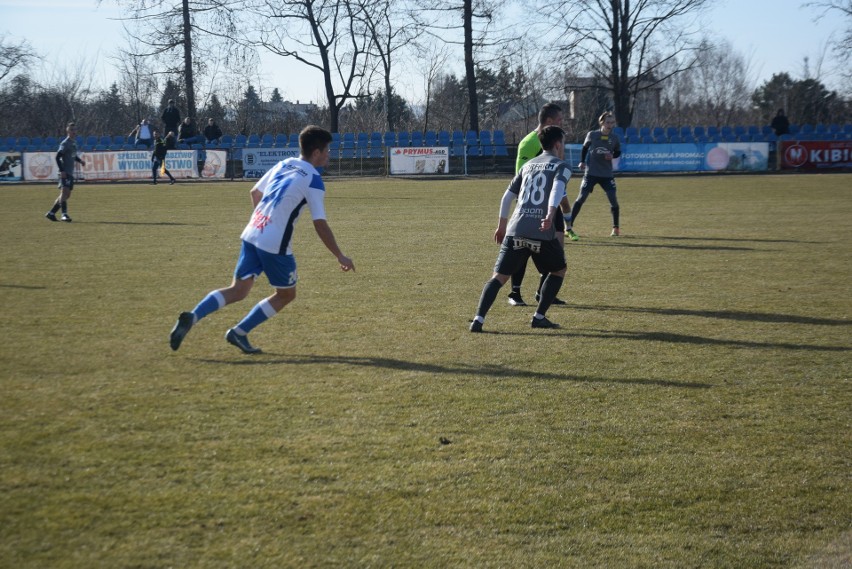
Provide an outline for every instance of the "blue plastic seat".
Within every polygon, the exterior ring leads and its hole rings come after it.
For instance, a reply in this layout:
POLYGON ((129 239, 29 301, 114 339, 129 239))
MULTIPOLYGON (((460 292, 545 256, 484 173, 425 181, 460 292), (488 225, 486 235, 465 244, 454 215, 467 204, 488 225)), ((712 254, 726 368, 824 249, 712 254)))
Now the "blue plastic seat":
POLYGON ((392 131, 386 131, 383 136, 383 143, 385 147, 394 147, 397 145, 396 138, 396 133, 392 131))
POLYGON ((697 138, 702 137, 706 135, 706 132, 704 126, 699 125, 695 125, 693 129, 693 136, 697 138))
POLYGON ((623 128, 619 126, 615 126, 613 129, 613 133, 619 137, 621 139, 625 138, 624 137, 624 130, 623 128))
POLYGON ((247 137, 243 134, 237 134, 235 138, 233 143, 234 147, 244 148, 247 144, 247 137))
POLYGON ((420 130, 416 130, 411 132, 410 145, 416 147, 423 147, 423 135, 420 130))
POLYGON ((692 128, 688 126, 684 126, 679 129, 678 133, 679 135, 682 139, 688 136, 692 136, 692 128))
POLYGON ((665 137, 665 129, 662 127, 654 127, 652 131, 652 136, 656 139, 654 140, 659 139, 665 137))
POLYGON ((450 134, 447 130, 442 130, 438 132, 438 145, 446 147, 450 145, 450 134))
POLYGON ((828 128, 825 124, 821 123, 817 123, 814 128, 814 132, 818 134, 824 134, 828 133, 828 128))
POLYGON ((230 148, 234 143, 233 137, 230 135, 226 134, 221 137, 220 142, 220 146, 224 148, 230 148))
POLYGON ((424 145, 428 147, 432 147, 437 146, 437 133, 433 130, 427 130, 424 137, 424 145))
POLYGON ((398 136, 397 145, 401 147, 406 147, 410 146, 409 133, 408 131, 399 131, 398 136))
POLYGON ((809 124, 802 124, 798 134, 811 134, 815 131, 813 125, 809 124))
POLYGON ((666 135, 669 139, 670 138, 674 136, 679 136, 679 133, 677 127, 667 127, 666 130, 666 135))
POLYGON ((260 148, 271 148, 274 144, 274 138, 271 133, 266 133, 262 135, 259 144, 260 148))
POLYGON ((494 156, 494 146, 492 142, 491 132, 487 130, 480 131, 480 136, 481 154, 484 156, 494 156))
POLYGON ((293 148, 298 148, 299 146, 299 137, 298 133, 291 133, 289 137, 288 143, 288 147, 293 148))
POLYGON ((288 140, 287 134, 283 133, 277 133, 274 139, 274 143, 275 147, 286 147, 288 140))
POLYGON ((638 128, 630 126, 632 127, 627 127, 625 131, 625 137, 631 137, 631 138, 640 136, 639 135, 638 128))
POLYGON ((646 137, 650 137, 651 135, 651 131, 650 127, 645 126, 647 127, 641 127, 639 130, 639 134, 640 138, 646 137))

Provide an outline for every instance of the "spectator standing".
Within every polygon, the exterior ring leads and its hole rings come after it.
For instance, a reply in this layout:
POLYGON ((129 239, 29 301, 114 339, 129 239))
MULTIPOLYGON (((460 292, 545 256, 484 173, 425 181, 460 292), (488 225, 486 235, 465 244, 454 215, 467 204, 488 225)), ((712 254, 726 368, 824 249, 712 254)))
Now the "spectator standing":
POLYGON ((134 147, 138 146, 141 144, 150 149, 154 142, 152 129, 147 119, 142 119, 142 121, 132 130, 127 138, 134 137, 134 147))
POLYGON ((163 112, 161 118, 164 125, 164 132, 168 133, 171 132, 177 132, 181 121, 180 111, 176 108, 174 99, 169 99, 167 108, 163 112))
POLYGON ((190 117, 186 117, 178 130, 178 142, 179 142, 189 145, 198 143, 200 144, 204 143, 204 136, 198 133, 195 123, 190 117))
POLYGON ((206 140, 206 143, 211 143, 215 142, 218 143, 223 134, 220 128, 212 117, 208 119, 208 123, 204 130, 204 136, 206 140))
POLYGON ((75 161, 85 166, 84 162, 77 154, 77 147, 75 138, 76 132, 75 123, 71 122, 66 127, 67 137, 61 141, 55 160, 60 172, 59 188, 60 193, 51 210, 44 215, 49 221, 58 221, 56 214, 61 208, 62 213, 61 220, 67 222, 73 221, 67 212, 67 203, 74 186, 75 161))
POLYGON ((789 128, 790 124, 788 118, 785 114, 784 109, 778 109, 777 113, 771 122, 770 126, 775 132, 776 136, 780 136, 784 134, 789 134, 789 128))
POLYGON ((169 149, 174 147, 174 132, 169 132, 165 138, 160 138, 158 132, 154 130, 154 149, 152 155, 152 184, 157 185, 158 172, 162 171, 162 173, 168 176, 171 184, 175 184, 175 179, 166 167, 166 156, 169 149))

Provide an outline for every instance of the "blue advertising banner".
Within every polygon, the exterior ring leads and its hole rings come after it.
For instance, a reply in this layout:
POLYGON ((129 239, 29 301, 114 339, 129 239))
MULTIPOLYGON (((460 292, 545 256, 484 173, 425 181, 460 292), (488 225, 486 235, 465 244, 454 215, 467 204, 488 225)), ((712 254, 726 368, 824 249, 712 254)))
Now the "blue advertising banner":
POLYGON ((768 169, 769 143, 691 143, 669 144, 635 144, 623 145, 622 155, 614 161, 614 170, 625 172, 667 172, 690 171, 763 171, 768 169))
POLYGON ((270 169, 282 160, 291 157, 297 157, 301 154, 298 148, 275 148, 257 149, 246 148, 242 150, 243 179, 255 179, 260 178, 270 169))

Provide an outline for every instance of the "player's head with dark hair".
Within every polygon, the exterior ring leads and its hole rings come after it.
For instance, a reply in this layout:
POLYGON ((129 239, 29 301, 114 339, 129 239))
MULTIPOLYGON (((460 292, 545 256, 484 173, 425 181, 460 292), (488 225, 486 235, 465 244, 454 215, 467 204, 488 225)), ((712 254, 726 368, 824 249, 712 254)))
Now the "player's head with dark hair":
POLYGON ((561 123, 562 112, 562 108, 558 105, 554 103, 548 103, 543 105, 539 112, 538 118, 540 127, 552 124, 561 123))
POLYGON ((66 126, 66 130, 69 131, 76 130, 76 123, 72 121, 70 122, 68 122, 66 126))
POLYGON ((299 135, 299 141, 300 153, 304 158, 309 159, 316 150, 323 151, 332 142, 332 136, 330 132, 316 125, 309 125, 302 130, 299 135))
POLYGON ((612 112, 608 111, 604 111, 600 116, 598 120, 599 124, 603 124, 607 119, 608 118, 612 118, 614 121, 614 116, 612 112))
POLYGON ((554 125, 550 125, 545 127, 538 132, 538 137, 543 150, 548 151, 552 150, 555 144, 559 142, 564 142, 565 133, 562 128, 554 125))

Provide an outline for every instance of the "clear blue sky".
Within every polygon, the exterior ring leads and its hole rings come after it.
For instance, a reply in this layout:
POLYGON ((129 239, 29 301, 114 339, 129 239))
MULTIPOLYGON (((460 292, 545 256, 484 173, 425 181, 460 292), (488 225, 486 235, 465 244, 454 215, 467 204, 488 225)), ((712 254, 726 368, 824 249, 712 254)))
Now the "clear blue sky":
MULTIPOLYGON (((805 0, 716 0, 706 17, 706 27, 714 36, 728 39, 735 49, 750 60, 757 85, 782 70, 800 78, 803 73, 803 58, 808 56, 814 65, 831 34, 838 38, 842 35, 843 22, 836 16, 813 22, 817 12, 801 7, 805 0)), ((27 39, 47 60, 46 70, 83 63, 87 69, 94 69, 96 85, 106 87, 114 78, 108 57, 121 40, 121 24, 111 19, 121 15, 112 0, 104 0, 99 8, 94 0, 0 0, 0 11, 3 15, 0 32, 14 40, 27 39)), ((264 94, 276 86, 285 98, 302 102, 322 100, 321 79, 316 71, 276 56, 264 56, 262 66, 264 94)), ((823 68, 823 81, 831 88, 838 88, 835 67, 833 75, 823 68)), ((418 89, 423 81, 419 76, 408 80, 409 89, 418 89)), ((462 74, 461 66, 455 73, 462 74)))

